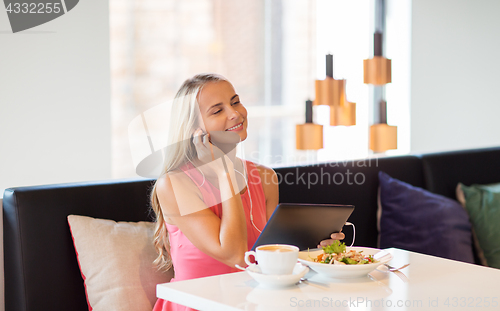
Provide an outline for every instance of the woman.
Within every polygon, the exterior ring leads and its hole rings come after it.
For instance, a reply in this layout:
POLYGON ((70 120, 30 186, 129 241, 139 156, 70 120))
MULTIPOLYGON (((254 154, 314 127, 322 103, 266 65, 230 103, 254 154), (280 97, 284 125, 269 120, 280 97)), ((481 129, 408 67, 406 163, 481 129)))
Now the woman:
MULTIPOLYGON (((244 253, 251 248, 278 203, 278 187, 276 173, 270 168, 239 159, 234 155, 234 151, 222 151, 210 142, 215 133, 226 132, 227 136, 242 141, 247 138, 247 112, 230 82, 222 76, 211 74, 201 74, 185 81, 175 97, 172 109, 172 120, 170 128, 170 142, 163 173, 154 186, 151 197, 153 210, 156 214, 156 226, 154 243, 159 255, 154 263, 164 268, 174 267, 175 278, 170 282, 227 273, 235 271, 235 265, 245 266, 244 253)), ((190 310, 188 308, 159 299, 153 311, 164 310, 190 310)), ((344 234, 332 235, 332 239, 342 239, 344 234)), ((325 240, 320 244, 331 244, 334 240, 325 240)))

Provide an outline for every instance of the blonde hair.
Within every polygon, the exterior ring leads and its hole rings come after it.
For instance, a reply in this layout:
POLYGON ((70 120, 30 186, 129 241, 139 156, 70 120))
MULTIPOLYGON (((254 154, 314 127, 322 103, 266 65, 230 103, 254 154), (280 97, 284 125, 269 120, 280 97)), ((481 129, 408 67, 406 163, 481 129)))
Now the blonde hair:
MULTIPOLYGON (((199 74, 185 81, 180 88, 175 97, 172 106, 170 121, 168 143, 168 147, 165 154, 164 164, 161 176, 178 168, 187 162, 191 162, 197 158, 197 153, 191 138, 194 132, 199 125, 199 108, 197 98, 203 86, 210 82, 228 81, 223 76, 207 73, 209 74, 199 74)), ((167 270, 172 267, 172 263, 170 253, 170 246, 168 240, 168 232, 165 225, 165 219, 157 195, 156 181, 151 192, 151 207, 155 214, 154 246, 158 254, 154 262, 158 269, 163 269, 167 270)))

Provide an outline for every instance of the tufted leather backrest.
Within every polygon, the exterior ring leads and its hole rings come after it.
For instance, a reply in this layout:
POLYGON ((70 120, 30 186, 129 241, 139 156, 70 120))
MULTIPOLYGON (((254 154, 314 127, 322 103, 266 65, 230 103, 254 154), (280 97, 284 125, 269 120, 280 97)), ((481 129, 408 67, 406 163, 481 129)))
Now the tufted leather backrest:
POLYGON ((422 161, 426 184, 429 191, 455 199, 456 197, 456 186, 460 182, 468 186, 472 184, 483 184, 496 183, 500 182, 500 147, 492 148, 465 150, 428 154, 422 155, 422 161))

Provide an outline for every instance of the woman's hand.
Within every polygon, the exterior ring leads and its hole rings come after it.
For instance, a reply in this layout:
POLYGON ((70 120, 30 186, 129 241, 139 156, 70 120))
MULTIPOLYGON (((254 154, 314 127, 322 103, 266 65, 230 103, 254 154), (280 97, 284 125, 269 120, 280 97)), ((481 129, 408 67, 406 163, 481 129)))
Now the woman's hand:
POLYGON ((343 240, 345 237, 345 235, 341 232, 337 233, 332 233, 331 235, 331 239, 322 240, 318 246, 318 248, 320 248, 333 244, 335 240, 343 240))
POLYGON ((228 169, 233 167, 232 163, 229 159, 218 147, 209 142, 209 134, 203 135, 203 131, 199 128, 193 133, 193 143, 196 149, 199 160, 205 165, 205 164, 217 174, 225 172, 223 161, 225 161, 228 169), (224 160, 217 160, 224 158, 224 160))

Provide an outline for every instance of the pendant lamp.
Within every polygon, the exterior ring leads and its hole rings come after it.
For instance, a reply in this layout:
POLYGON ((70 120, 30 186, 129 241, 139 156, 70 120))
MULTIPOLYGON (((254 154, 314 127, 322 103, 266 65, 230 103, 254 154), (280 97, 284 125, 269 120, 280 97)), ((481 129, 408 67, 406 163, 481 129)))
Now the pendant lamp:
POLYGON ((303 124, 296 124, 296 149, 303 150, 317 150, 323 148, 323 125, 313 123, 313 119, 312 115, 313 111, 312 106, 313 104, 311 100, 306 100, 306 122, 303 124))
POLYGON ((313 105, 328 105, 330 108, 330 125, 335 126, 341 125, 348 126, 356 125, 356 104, 347 100, 345 91, 346 79, 335 79, 333 76, 333 55, 329 54, 326 57, 326 78, 323 80, 316 80, 315 83, 316 98, 313 105))

